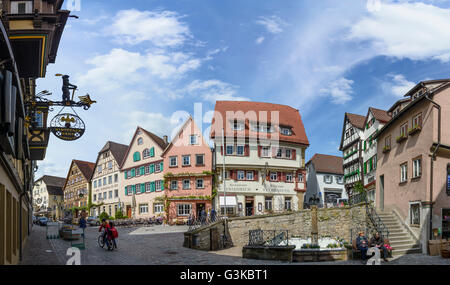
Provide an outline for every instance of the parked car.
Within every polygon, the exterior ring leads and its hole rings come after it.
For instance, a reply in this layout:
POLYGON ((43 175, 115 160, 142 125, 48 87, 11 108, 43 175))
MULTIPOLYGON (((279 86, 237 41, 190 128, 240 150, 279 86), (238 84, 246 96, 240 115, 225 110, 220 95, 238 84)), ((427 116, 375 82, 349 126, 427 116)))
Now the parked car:
POLYGON ((38 225, 42 226, 46 226, 48 221, 48 218, 44 217, 40 217, 39 219, 38 217, 38 225))
POLYGON ((86 221, 88 225, 93 226, 100 226, 100 222, 98 217, 96 217, 90 216, 92 217, 87 217, 86 221))

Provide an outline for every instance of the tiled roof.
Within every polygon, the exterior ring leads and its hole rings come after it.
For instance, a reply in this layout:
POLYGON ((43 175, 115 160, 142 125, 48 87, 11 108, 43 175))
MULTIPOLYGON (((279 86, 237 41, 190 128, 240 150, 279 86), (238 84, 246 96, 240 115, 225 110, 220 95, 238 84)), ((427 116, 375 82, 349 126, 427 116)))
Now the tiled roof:
POLYGON ((37 180, 36 181, 42 180, 46 185, 47 187, 50 186, 63 187, 65 183, 65 178, 53 176, 47 175, 45 175, 43 176, 37 180))
POLYGON ((144 132, 154 140, 161 148, 163 151, 167 146, 169 144, 165 142, 164 139, 163 139, 156 135, 142 128, 141 128, 144 132))
POLYGON ((126 154, 128 147, 128 145, 120 144, 115 142, 109 141, 108 141, 99 153, 100 154, 108 150, 110 150, 115 159, 119 166, 121 164, 126 154))
POLYGON ((346 113, 346 115, 351 124, 356 127, 360 129, 364 129, 364 126, 365 116, 363 116, 355 114, 350 113, 346 113))
POLYGON ((73 161, 78 167, 82 173, 86 180, 90 181, 92 177, 93 171, 94 173, 95 163, 84 161, 77 160, 73 160, 73 161))
MULTIPOLYGON (((288 106, 284 105, 260 102, 234 101, 217 101, 215 107, 215 112, 221 113, 223 120, 223 124, 222 126, 218 120, 216 124, 216 115, 213 119, 211 127, 210 137, 214 139, 216 135, 221 137, 222 128, 224 128, 227 136, 236 136, 241 133, 234 131, 227 132, 226 121, 227 123, 226 115, 227 111, 231 111, 236 112, 240 111, 245 114, 250 111, 253 111, 256 116, 256 118, 259 122, 272 123, 272 119, 271 114, 272 111, 278 111, 279 121, 279 125, 282 126, 291 127, 292 135, 289 136, 278 133, 280 141, 284 141, 309 145, 309 143, 301 117, 298 110, 288 106), (260 110, 266 113, 268 118, 260 117, 260 110)), ((246 123, 245 137, 257 137, 258 133, 250 130, 248 123, 248 118, 246 118, 246 123)), ((272 135, 267 133, 267 138, 270 139, 272 135)))
POLYGON ((49 195, 63 195, 62 185, 61 187, 57 186, 47 186, 47 191, 49 195))
POLYGON ((343 167, 343 158, 341 157, 331 155, 319 154, 315 154, 307 164, 308 166, 311 162, 313 164, 316 171, 316 172, 327 173, 338 174, 342 175, 344 174, 343 167))
POLYGON ((371 107, 369 108, 372 112, 372 113, 376 119, 377 120, 383 123, 384 123, 388 122, 391 118, 387 111, 371 107))

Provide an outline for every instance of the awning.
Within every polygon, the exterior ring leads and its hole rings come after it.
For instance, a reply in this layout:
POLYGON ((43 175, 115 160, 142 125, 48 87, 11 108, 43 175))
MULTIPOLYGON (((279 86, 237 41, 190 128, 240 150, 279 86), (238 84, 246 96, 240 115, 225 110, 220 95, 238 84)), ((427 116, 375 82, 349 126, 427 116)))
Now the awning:
MULTIPOLYGON (((236 196, 226 196, 226 207, 233 207, 237 206, 236 196)), ((225 201, 224 196, 220 196, 219 199, 219 203, 220 207, 224 207, 225 205, 225 201)))

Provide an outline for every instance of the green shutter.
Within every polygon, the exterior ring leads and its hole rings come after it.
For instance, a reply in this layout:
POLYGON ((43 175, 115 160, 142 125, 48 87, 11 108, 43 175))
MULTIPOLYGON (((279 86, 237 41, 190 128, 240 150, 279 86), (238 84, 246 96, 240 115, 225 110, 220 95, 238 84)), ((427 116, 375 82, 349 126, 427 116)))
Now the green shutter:
POLYGON ((372 161, 372 157, 369 161, 369 170, 372 171, 373 167, 372 161))
POLYGON ((151 192, 155 192, 156 188, 155 186, 155 182, 151 182, 151 192))
POLYGON ((141 167, 140 168, 140 175, 144 175, 145 173, 145 167, 143 166, 141 167))
MULTIPOLYGON (((165 181, 161 180, 161 190, 164 190, 164 182, 165 181)), ((161 162, 161 164, 162 164, 162 163, 161 162)))
POLYGON ((150 173, 154 173, 155 169, 155 165, 153 164, 151 164, 150 167, 150 173))
POLYGON ((155 151, 153 146, 150 150, 150 156, 153 157, 155 156, 155 151))
POLYGON ((143 184, 140 184, 140 191, 141 193, 145 193, 145 183, 141 183, 143 184))
POLYGON ((367 172, 367 162, 365 162, 364 165, 364 174, 368 173, 367 172))
POLYGON ((139 152, 135 152, 133 155, 133 158, 134 162, 135 162, 140 160, 140 153, 139 152))
POLYGON ((125 193, 126 197, 128 195, 128 191, 126 186, 125 188, 125 193))
POLYGON ((135 194, 136 192, 135 185, 131 185, 132 190, 133 191, 131 192, 135 194))
POLYGON ((131 169, 131 177, 135 177, 135 169, 133 169, 135 168, 131 169))
POLYGON ((124 172, 125 179, 127 179, 127 171, 124 172))
POLYGON ((364 141, 364 152, 366 149, 366 141, 364 141))
POLYGON ((161 162, 160 165, 160 170, 163 171, 163 162, 161 162))

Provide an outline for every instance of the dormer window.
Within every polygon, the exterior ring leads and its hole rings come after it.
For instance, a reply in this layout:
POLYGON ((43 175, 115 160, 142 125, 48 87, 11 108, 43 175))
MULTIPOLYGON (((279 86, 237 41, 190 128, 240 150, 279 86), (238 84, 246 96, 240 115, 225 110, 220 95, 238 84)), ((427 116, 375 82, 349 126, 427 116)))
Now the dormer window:
POLYGON ((414 100, 421 96, 424 92, 424 90, 422 89, 420 90, 414 94, 412 96, 412 100, 414 100))
POLYGON ((288 136, 291 136, 292 134, 292 130, 290 128, 284 127, 282 127, 280 128, 281 134, 288 136))
POLYGON ((138 145, 142 145, 143 143, 143 138, 140 137, 140 139, 139 137, 137 141, 138 145))
POLYGON ((32 13, 33 5, 33 1, 11 1, 11 14, 30 14, 32 13))

